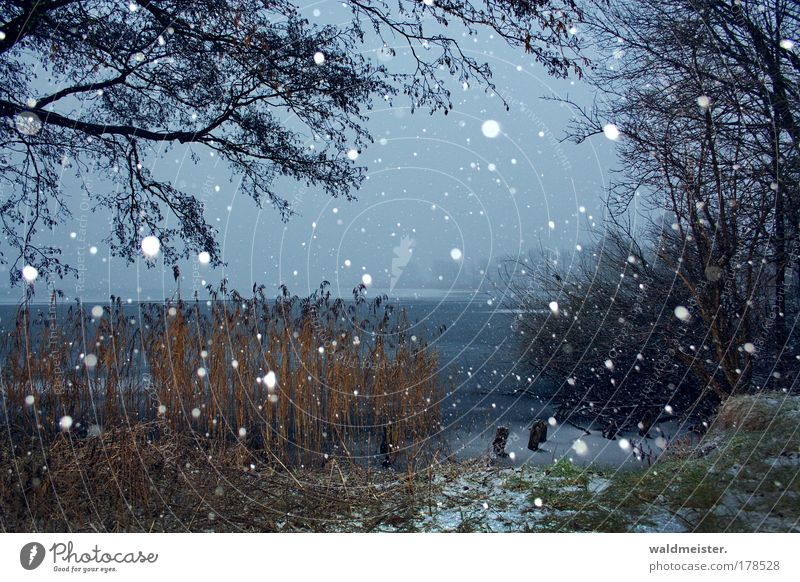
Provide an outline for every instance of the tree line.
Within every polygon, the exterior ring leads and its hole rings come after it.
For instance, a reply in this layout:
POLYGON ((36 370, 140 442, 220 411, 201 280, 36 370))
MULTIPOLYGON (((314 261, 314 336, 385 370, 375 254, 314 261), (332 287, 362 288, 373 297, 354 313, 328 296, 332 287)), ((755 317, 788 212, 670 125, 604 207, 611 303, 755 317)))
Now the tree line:
POLYGON ((593 243, 576 262, 557 265, 537 252, 520 263, 539 265, 522 276, 517 259, 505 265, 504 274, 525 314, 517 323, 526 360, 536 371, 558 382, 558 398, 564 409, 592 414, 616 424, 647 424, 661 414, 691 415, 709 411, 733 393, 755 390, 797 390, 797 286, 800 281, 800 156, 800 57, 795 43, 800 33, 800 9, 796 3, 782 0, 729 2, 710 0, 612 0, 586 2, 585 39, 596 60, 587 77, 600 96, 591 107, 579 109, 568 134, 577 144, 599 133, 617 141, 618 170, 606 196, 607 226, 593 234, 593 243), (541 307, 556 301, 557 313, 541 307))

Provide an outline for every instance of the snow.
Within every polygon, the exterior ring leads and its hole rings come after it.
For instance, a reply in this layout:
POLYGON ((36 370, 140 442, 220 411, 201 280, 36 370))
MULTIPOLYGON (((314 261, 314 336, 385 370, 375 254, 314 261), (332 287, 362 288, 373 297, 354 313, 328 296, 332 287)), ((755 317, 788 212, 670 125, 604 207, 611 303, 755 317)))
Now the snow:
POLYGON ((586 455, 588 451, 588 446, 583 440, 579 439, 572 444, 572 448, 578 455, 582 456, 586 455))
POLYGON ((501 132, 501 128, 499 123, 492 119, 484 121, 481 127, 481 131, 485 137, 493 139, 499 136, 501 132))
POLYGON ((443 532, 480 530, 481 531, 505 531, 521 529, 525 525, 536 520, 536 508, 532 506, 527 491, 508 488, 506 483, 510 477, 514 477, 515 470, 509 469, 482 468, 477 462, 474 466, 453 475, 436 475, 433 485, 440 491, 435 495, 435 500, 420 517, 418 527, 426 531, 443 532))
POLYGON ((603 126, 603 132, 606 138, 610 140, 615 141, 619 139, 620 133, 618 128, 614 123, 609 123, 603 126))
POLYGON ((151 259, 157 256, 160 250, 161 246, 161 242, 157 237, 153 235, 149 235, 144 238, 141 242, 141 247, 142 251, 146 258, 151 259))
POLYGON ((203 265, 208 265, 210 262, 210 253, 206 251, 201 251, 198 255, 198 262, 203 265))
POLYGON ((26 265, 22 270, 22 276, 26 283, 31 284, 37 279, 39 274, 37 269, 30 265, 26 265))
MULTIPOLYGON (((410 529, 429 532, 572 531, 574 518, 586 517, 586 529, 614 527, 606 521, 614 502, 605 493, 613 484, 612 478, 586 471, 572 474, 567 466, 565 474, 554 465, 545 469, 528 465, 513 467, 503 466, 484 457, 463 463, 439 465, 420 491, 422 501, 414 509, 418 516, 411 519, 410 529), (594 513, 599 507, 605 510, 594 513)), ((650 506, 628 517, 631 529, 639 531, 685 531, 684 527, 662 508, 650 506)), ((385 520, 375 530, 382 531, 397 531, 398 526, 385 520)))
POLYGON ((451 258, 455 261, 459 261, 461 260, 463 255, 461 250, 457 248, 453 248, 452 250, 451 248, 450 254, 451 258))
POLYGON ((680 305, 674 308, 674 312, 675 316, 682 321, 687 321, 691 318, 689 310, 684 306, 680 305))
POLYGON ((30 136, 38 134, 42 127, 41 119, 33 112, 23 112, 15 116, 15 127, 20 134, 30 136))
POLYGON ((587 490, 591 493, 602 493, 611 486, 611 480, 601 477, 593 477, 588 481, 587 486, 587 490))

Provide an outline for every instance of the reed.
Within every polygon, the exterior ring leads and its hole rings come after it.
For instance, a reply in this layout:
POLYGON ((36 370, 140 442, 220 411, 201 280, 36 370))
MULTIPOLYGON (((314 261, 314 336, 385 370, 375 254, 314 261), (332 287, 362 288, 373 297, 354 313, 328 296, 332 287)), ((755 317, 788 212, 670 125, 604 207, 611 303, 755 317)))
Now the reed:
POLYGON ((243 447, 264 452, 277 466, 321 465, 332 458, 379 459, 384 465, 411 461, 440 430, 438 360, 425 342, 410 335, 411 326, 405 313, 394 309, 385 296, 368 301, 363 286, 355 289, 352 302, 332 298, 325 283, 310 297, 291 296, 285 286, 277 299, 267 300, 263 287, 255 287, 250 299, 227 289, 225 283, 209 290, 213 299, 127 305, 115 297, 108 305, 88 311, 82 304, 58 306, 54 295, 48 313, 37 313, 29 305, 20 306, 13 326, 1 339, 4 420, 15 438, 33 437, 50 442, 66 431, 76 438, 93 438, 109 431, 141 425, 153 426, 151 439, 188 434, 210 449, 243 447))

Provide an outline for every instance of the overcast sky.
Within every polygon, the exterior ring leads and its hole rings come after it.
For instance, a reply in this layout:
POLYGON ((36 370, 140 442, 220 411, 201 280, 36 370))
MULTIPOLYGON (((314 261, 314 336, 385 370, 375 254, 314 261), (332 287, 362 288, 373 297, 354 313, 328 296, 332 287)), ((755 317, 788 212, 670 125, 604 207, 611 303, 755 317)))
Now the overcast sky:
MULTIPOLYGON (((179 148, 158 159, 156 171, 205 200, 208 218, 218 227, 225 266, 213 269, 195 260, 182 262, 182 296, 189 297, 193 288, 228 277, 232 287, 248 294, 254 282, 265 283, 271 291, 284 282, 293 293, 306 294, 326 278, 336 293, 346 296, 368 274, 374 291, 391 289, 398 296, 421 289, 473 288, 501 257, 516 256, 540 245, 575 253, 589 222, 602 222, 601 198, 614 162, 614 143, 600 135, 581 145, 561 141, 571 114, 569 107, 541 97, 567 97, 589 104, 594 94, 577 79, 559 80, 549 77, 530 57, 483 30, 477 37, 463 39, 465 52, 491 64, 497 88, 511 107, 507 112, 500 97, 477 85, 465 89, 453 81, 455 109, 448 116, 420 111, 411 114, 406 100, 397 97, 394 107, 375 106, 368 125, 376 142, 361 153, 357 161, 368 168, 368 177, 354 202, 332 198, 291 181, 280 182, 283 193, 298 213, 285 225, 269 206, 260 210, 228 180, 229 171, 206 152, 200 165, 194 165, 179 148)), ((112 256, 103 240, 108 234, 108 220, 102 211, 89 214, 81 231, 78 188, 72 185, 75 220, 44 236, 63 249, 66 262, 84 255, 86 268, 82 287, 70 278, 56 283, 68 297, 98 302, 112 294, 140 300, 168 298, 175 290, 171 266, 157 262, 148 269, 144 259, 131 266, 112 256)), ((336 22, 348 18, 340 3, 328 1, 309 4, 305 14, 311 21, 336 22)), ((19 300, 21 288, 9 288, 7 273, 1 277, 0 297, 6 302, 19 300)), ((408 63, 399 44, 392 68, 408 63)), ((37 283, 37 300, 47 300, 43 283, 37 283)), ((368 48, 379 57, 377 42, 368 48)))

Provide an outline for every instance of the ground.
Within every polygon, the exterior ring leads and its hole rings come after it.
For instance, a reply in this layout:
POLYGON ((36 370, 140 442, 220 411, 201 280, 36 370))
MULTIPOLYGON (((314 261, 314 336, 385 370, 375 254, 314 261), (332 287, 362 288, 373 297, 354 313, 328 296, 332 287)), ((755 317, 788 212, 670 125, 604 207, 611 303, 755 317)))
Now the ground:
POLYGON ((63 439, 45 452, 33 445, 26 454, 0 455, 0 525, 4 531, 265 531, 445 532, 698 531, 709 532, 800 531, 800 397, 777 394, 735 397, 725 404, 700 443, 676 440, 653 465, 645 469, 610 470, 579 466, 565 458, 549 466, 499 464, 488 458, 438 463, 415 471, 372 470, 332 458, 323 468, 288 470, 268 464, 269 458, 255 459, 250 451, 202 451, 190 442, 151 443, 144 428, 80 442, 63 439))
MULTIPOLYGON (((442 466, 432 475, 415 483, 414 504, 376 524, 369 521, 369 528, 387 531, 668 531, 742 532, 761 531, 800 531, 800 398, 774 394, 731 398, 719 413, 712 427, 699 444, 675 441, 661 459, 645 470, 612 471, 581 467, 564 458, 550 467, 499 467, 486 460, 442 466)), ((350 524, 358 530, 364 522, 350 524)))

